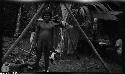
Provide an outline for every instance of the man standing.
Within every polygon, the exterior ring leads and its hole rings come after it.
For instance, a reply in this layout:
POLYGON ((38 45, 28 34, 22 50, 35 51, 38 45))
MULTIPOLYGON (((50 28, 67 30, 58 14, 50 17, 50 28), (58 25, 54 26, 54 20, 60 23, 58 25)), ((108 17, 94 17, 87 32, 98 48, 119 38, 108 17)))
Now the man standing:
POLYGON ((34 64, 36 68, 39 67, 39 62, 41 58, 42 54, 43 51, 44 53, 45 67, 45 72, 49 71, 48 70, 49 64, 49 60, 50 50, 51 50, 53 45, 52 44, 52 39, 53 27, 57 26, 55 25, 60 25, 59 22, 56 22, 56 23, 51 20, 52 18, 52 14, 49 10, 48 8, 47 10, 44 10, 46 11, 42 14, 42 18, 40 18, 38 19, 35 31, 35 33, 33 32, 35 36, 35 40, 37 43, 36 55, 37 59, 36 58, 36 63, 34 64))

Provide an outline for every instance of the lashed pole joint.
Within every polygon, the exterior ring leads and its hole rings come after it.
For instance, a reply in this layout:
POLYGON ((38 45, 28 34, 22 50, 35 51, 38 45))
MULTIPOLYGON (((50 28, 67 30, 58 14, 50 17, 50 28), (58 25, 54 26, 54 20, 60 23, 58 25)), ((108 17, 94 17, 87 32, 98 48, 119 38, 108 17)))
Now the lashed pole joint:
POLYGON ((32 25, 32 24, 36 19, 42 10, 44 5, 44 3, 43 3, 40 8, 39 8, 37 12, 30 21, 28 25, 26 27, 21 34, 17 39, 11 46, 5 54, 3 58, 2 59, 3 64, 4 63, 7 57, 12 51, 18 42, 20 41, 27 31, 32 25))
POLYGON ((64 5, 71 16, 76 23, 76 25, 83 34, 92 48, 102 63, 107 70, 111 73, 112 73, 108 66, 107 65, 103 60, 99 54, 96 50, 94 46, 87 36, 85 32, 83 31, 78 22, 72 13, 70 9, 68 9, 68 8, 65 3, 64 5))

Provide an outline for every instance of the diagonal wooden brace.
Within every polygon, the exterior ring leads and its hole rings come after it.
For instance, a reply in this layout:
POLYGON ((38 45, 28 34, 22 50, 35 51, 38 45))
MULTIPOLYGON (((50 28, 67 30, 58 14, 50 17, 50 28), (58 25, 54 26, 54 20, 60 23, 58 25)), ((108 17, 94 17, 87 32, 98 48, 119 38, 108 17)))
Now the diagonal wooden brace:
POLYGON ((107 65, 103 60, 99 54, 96 50, 94 46, 87 36, 85 32, 83 31, 78 22, 72 13, 70 9, 68 9, 68 8, 65 3, 64 5, 71 16, 76 23, 76 25, 78 28, 82 33, 85 37, 88 42, 94 51, 95 53, 98 57, 106 69, 111 73, 112 73, 108 66, 107 65))
POLYGON ((36 19, 39 15, 43 8, 44 4, 45 3, 43 3, 40 8, 39 8, 37 12, 30 21, 28 25, 26 27, 21 34, 17 39, 11 46, 5 54, 3 58, 2 59, 3 64, 4 63, 7 57, 12 51, 16 45, 22 38, 26 33, 28 29, 32 26, 32 24, 36 19))

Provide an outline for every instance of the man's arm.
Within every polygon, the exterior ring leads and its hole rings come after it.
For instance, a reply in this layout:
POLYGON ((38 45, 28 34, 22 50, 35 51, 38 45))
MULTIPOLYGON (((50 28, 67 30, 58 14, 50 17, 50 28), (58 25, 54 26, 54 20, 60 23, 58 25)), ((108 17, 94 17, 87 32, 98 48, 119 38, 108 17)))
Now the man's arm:
POLYGON ((73 26, 68 24, 68 23, 63 21, 54 26, 57 28, 61 28, 59 27, 67 29, 72 28, 73 28, 73 26))
POLYGON ((58 23, 53 22, 54 26, 54 27, 58 28, 62 27, 60 28, 65 28, 65 26, 62 22, 58 22, 58 23))

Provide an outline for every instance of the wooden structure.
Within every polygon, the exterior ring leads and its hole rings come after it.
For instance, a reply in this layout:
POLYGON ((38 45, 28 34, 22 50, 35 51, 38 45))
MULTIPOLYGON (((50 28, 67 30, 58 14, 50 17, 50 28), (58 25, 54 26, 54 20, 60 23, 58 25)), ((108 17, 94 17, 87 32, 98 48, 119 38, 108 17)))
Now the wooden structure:
MULTIPOLYGON (((30 21, 29 23, 23 31, 22 33, 17 39, 11 46, 4 56, 2 62, 3 60, 3 64, 6 60, 6 59, 11 52, 14 48, 16 45, 22 38, 26 33, 28 29, 32 26, 32 23, 36 20, 43 8, 44 4, 45 3, 43 3, 37 12, 30 21)), ((99 54, 96 50, 94 46, 87 36, 86 34, 80 26, 78 22, 72 13, 70 9, 68 9, 68 7, 66 5, 65 3, 64 5, 69 13, 75 22, 77 24, 73 26, 77 27, 86 39, 89 44, 92 48, 95 53, 98 57, 104 66, 107 70, 107 71, 111 73, 111 71, 107 65, 103 60, 99 54)))

